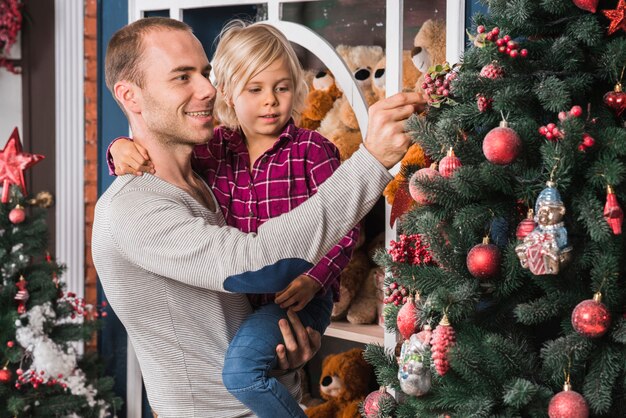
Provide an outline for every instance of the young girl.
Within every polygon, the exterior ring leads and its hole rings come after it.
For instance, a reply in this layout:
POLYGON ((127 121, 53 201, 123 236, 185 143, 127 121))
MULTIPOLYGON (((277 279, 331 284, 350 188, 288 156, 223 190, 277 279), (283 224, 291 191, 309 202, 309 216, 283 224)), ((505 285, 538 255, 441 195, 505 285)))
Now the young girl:
MULTIPOLYGON (((293 48, 283 34, 272 26, 260 23, 250 24, 234 20, 223 30, 212 63, 215 73, 215 84, 218 91, 214 112, 221 125, 215 129, 214 136, 206 145, 195 147, 193 161, 194 169, 205 179, 213 191, 228 224, 246 232, 256 232, 261 223, 291 210, 309 198, 340 164, 337 148, 317 132, 296 128, 292 116, 302 107, 307 90, 302 69, 293 48)), ((277 380, 269 375, 276 362, 275 347, 283 341, 277 322, 286 316, 286 308, 296 311, 304 325, 312 327, 322 334, 329 325, 333 302, 338 297, 339 275, 350 259, 359 232, 356 226, 323 259, 304 274, 294 279, 288 287, 275 295, 250 295, 251 303, 257 308, 240 328, 232 341, 226 354, 222 377, 227 390, 260 417, 306 417, 297 402, 277 380)), ((144 158, 131 141, 118 140, 111 147, 111 155, 129 165, 144 158)))

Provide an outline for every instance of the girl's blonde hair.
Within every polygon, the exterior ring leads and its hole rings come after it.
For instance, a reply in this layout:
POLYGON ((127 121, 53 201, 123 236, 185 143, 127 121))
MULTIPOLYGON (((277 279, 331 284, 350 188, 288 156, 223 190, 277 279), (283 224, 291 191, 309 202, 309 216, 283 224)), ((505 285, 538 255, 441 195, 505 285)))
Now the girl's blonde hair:
POLYGON ((222 125, 234 130, 239 129, 240 125, 233 108, 226 102, 241 92, 248 81, 279 59, 285 59, 290 71, 294 88, 293 103, 293 111, 297 118, 302 110, 308 91, 302 67, 294 50, 287 38, 277 29, 270 25, 262 23, 248 23, 241 20, 233 20, 226 25, 219 35, 219 42, 212 60, 212 66, 215 77, 215 85, 218 91, 214 110, 215 115, 222 125))

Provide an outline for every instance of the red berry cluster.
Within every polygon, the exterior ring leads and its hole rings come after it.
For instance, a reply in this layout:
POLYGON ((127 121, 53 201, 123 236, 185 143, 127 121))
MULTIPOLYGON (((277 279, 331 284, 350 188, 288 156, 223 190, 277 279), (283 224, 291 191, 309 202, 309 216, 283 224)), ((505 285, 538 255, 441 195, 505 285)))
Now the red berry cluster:
POLYGON ((579 151, 584 152, 589 148, 594 146, 595 144, 595 139, 588 134, 587 133, 583 133, 582 138, 582 142, 579 144, 578 149, 579 151))
POLYGON ((424 77, 425 82, 422 85, 422 89, 430 96, 437 95, 447 97, 450 95, 450 78, 445 75, 437 75, 434 79, 428 72, 424 77))
POLYGON ((550 141, 555 142, 563 138, 563 132, 558 128, 556 124, 550 123, 545 126, 541 126, 539 129, 539 133, 545 137, 550 141))
POLYGON ((453 88, 452 82, 459 76, 447 62, 430 68, 428 72, 424 76, 424 81, 421 86, 423 90, 428 96, 428 104, 436 106, 446 103, 453 104, 452 100, 450 98, 453 88))
POLYGON ((402 305, 406 303, 409 294, 409 290, 405 287, 400 285, 396 282, 392 282, 389 286, 385 287, 384 291, 385 297, 382 301, 386 304, 392 303, 396 306, 402 305))
MULTIPOLYGON (((558 127, 555 123, 550 123, 539 128, 539 133, 551 142, 556 142, 562 139, 565 134, 563 130, 558 127)), ((558 113, 558 119, 562 122, 571 117, 577 118, 582 116, 583 111, 581 106, 575 105, 568 112, 562 111, 558 113)), ((583 152, 588 148, 592 147, 595 143, 595 139, 586 133, 583 133, 582 140, 578 147, 579 150, 583 152)))
POLYGON ((488 98, 478 93, 476 97, 477 101, 477 106, 480 112, 485 112, 490 109, 491 109, 493 101, 493 99, 492 98, 488 98))
POLYGON ((67 388, 67 384, 58 380, 63 378, 63 374, 59 374, 56 378, 49 375, 44 371, 38 371, 31 369, 25 371, 20 368, 15 371, 18 376, 17 381, 15 384, 16 389, 21 389, 22 386, 26 385, 31 384, 34 389, 36 389, 41 385, 46 384, 44 385, 51 386, 58 385, 65 390, 67 388))
MULTIPOLYGON (((4 0, 0 2, 0 55, 6 55, 11 47, 16 41, 18 35, 21 29, 22 23, 22 19, 21 8, 24 6, 20 0, 4 0)), ((4 60, 0 60, 0 67, 12 68, 12 63, 9 65, 8 61, 4 60)))
POLYGON ((493 63, 485 65, 481 70, 480 72, 480 76, 486 78, 492 79, 496 79, 500 78, 504 76, 504 72, 503 68, 498 65, 494 62, 493 63))
POLYGON ((412 235, 400 235, 400 238, 398 242, 391 240, 388 252, 391 256, 394 262, 403 263, 408 263, 414 265, 433 263, 432 255, 428 250, 428 245, 422 243, 420 234, 414 234, 412 235))
POLYGON ((529 52, 525 49, 519 50, 519 44, 511 39, 510 35, 505 35, 499 38, 500 31, 498 27, 494 27, 491 31, 487 32, 485 26, 481 25, 477 27, 478 34, 484 34, 485 41, 495 42, 499 52, 513 58, 520 56, 526 58, 529 52))

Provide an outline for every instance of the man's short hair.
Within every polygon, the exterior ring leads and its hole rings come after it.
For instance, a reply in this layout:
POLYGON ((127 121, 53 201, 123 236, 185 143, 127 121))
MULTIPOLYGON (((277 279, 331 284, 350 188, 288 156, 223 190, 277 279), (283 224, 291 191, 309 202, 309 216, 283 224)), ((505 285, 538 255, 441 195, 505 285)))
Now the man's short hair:
POLYGON ((140 65, 144 52, 142 43, 144 36, 152 31, 161 30, 178 30, 192 32, 191 27, 185 23, 174 19, 161 17, 149 17, 140 19, 127 25, 115 32, 108 44, 105 60, 105 81, 107 87, 115 97, 113 90, 115 84, 121 80, 125 80, 133 83, 140 87, 143 87, 144 79, 144 74, 140 65))

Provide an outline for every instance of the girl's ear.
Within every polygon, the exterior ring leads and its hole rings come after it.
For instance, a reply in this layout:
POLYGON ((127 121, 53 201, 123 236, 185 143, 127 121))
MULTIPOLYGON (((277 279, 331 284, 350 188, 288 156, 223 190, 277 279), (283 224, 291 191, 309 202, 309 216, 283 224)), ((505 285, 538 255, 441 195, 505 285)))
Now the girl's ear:
POLYGON ((219 91, 223 99, 224 103, 226 103, 227 106, 231 108, 235 106, 234 105, 232 98, 224 92, 223 88, 219 88, 221 89, 219 91))

